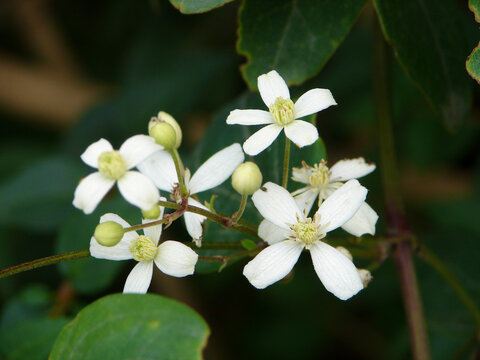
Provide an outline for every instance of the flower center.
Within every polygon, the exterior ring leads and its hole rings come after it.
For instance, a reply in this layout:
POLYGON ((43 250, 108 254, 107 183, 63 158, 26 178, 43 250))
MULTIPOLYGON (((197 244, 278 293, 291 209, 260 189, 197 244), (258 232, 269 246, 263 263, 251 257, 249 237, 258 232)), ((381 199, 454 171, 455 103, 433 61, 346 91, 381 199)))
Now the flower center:
POLYGON ((126 173, 127 168, 125 160, 122 156, 118 151, 106 151, 101 154, 98 159, 98 166, 99 172, 106 176, 108 179, 116 180, 122 177, 126 173))
POLYGON ((320 233, 318 226, 314 223, 312 223, 312 218, 307 218, 306 222, 298 222, 290 227, 293 232, 293 236, 296 240, 300 241, 308 248, 320 239, 324 237, 324 235, 320 233))
POLYGON ((153 260, 157 254, 158 248, 151 239, 143 235, 141 235, 132 241, 129 249, 134 259, 138 261, 148 262, 153 260))
POLYGON ((311 186, 316 187, 320 189, 329 182, 330 175, 328 174, 329 170, 324 161, 322 160, 319 164, 315 164, 311 174, 309 177, 309 182, 311 186))
POLYGON ((278 125, 283 126, 287 125, 294 121, 295 111, 294 102, 290 99, 285 99, 281 97, 277 97, 275 101, 269 108, 269 110, 274 120, 278 125))

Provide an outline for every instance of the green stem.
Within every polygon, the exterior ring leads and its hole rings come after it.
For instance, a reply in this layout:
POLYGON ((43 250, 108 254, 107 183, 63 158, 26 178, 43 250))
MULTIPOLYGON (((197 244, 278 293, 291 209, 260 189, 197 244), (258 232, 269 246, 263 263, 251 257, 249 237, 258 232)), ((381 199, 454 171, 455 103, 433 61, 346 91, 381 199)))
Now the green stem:
POLYGON ((288 180, 289 168, 290 150, 291 144, 290 140, 286 137, 284 138, 286 139, 284 157, 283 168, 282 187, 286 189, 287 187, 288 180))
POLYGON ((65 261, 89 257, 90 253, 88 249, 84 250, 74 251, 62 254, 47 257, 38 259, 20 264, 0 270, 0 278, 6 277, 12 275, 29 270, 53 264, 60 263, 65 261))
POLYGON ((427 360, 431 358, 419 289, 411 252, 410 233, 404 214, 404 209, 401 195, 394 145, 391 98, 389 76, 389 53, 377 18, 376 17, 373 32, 373 90, 376 116, 378 127, 378 140, 380 155, 380 169, 385 197, 389 235, 398 236, 403 239, 396 246, 393 255, 400 280, 403 299, 409 327, 413 358, 417 360, 427 360))
POLYGON ((438 256, 433 253, 426 245, 419 243, 419 256, 437 271, 455 292, 459 299, 470 313, 476 324, 477 330, 480 335, 480 311, 476 304, 473 300, 463 288, 456 277, 454 275, 441 260, 438 256))
POLYGON ((242 195, 241 202, 239 208, 239 210, 235 212, 232 216, 232 220, 235 222, 236 222, 240 219, 243 214, 246 207, 247 199, 248 199, 248 195, 242 195))
POLYGON ((174 162, 177 175, 180 192, 185 195, 188 195, 187 192, 183 179, 182 171, 180 166, 180 162, 178 152, 175 150, 169 150, 170 155, 171 155, 174 162))

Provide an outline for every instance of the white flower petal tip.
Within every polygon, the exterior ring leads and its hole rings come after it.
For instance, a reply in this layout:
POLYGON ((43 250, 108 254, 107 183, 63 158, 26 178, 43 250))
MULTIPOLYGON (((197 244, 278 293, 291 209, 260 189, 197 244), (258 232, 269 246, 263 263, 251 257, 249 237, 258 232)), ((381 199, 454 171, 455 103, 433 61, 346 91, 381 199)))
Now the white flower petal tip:
POLYGON ((81 180, 74 193, 73 205, 77 208, 83 211, 87 215, 92 213, 103 198, 114 185, 115 181, 107 178, 98 172, 94 172, 81 180))
POLYGON ((327 290, 342 300, 347 300, 363 289, 363 285, 362 280, 355 266, 344 254, 327 244, 319 241, 310 248, 312 260, 317 275, 327 290))
POLYGON ((326 89, 322 89, 316 88, 317 89, 312 89, 303 94, 297 101, 295 104, 295 118, 299 118, 316 113, 329 107, 333 105, 337 105, 330 90, 326 89))
POLYGON ((266 111, 262 110, 252 110, 249 109, 245 110, 232 110, 227 118, 226 123, 230 125, 236 124, 243 125, 254 125, 269 124, 273 123, 273 119, 270 113, 266 111))
POLYGON ((318 131, 314 125, 305 121, 299 120, 295 120, 284 128, 286 136, 296 145, 301 148, 305 146, 312 145, 319 137, 318 131))
POLYGON ((287 190, 280 186, 271 182, 267 182, 258 190, 252 195, 252 200, 255 206, 262 216, 274 224, 284 229, 289 229, 289 224, 293 224, 297 222, 297 218, 304 219, 303 212, 299 209, 297 204, 291 194, 287 190))
POLYGON ((271 145, 278 136, 282 129, 282 127, 276 124, 271 124, 262 128, 253 134, 245 141, 243 145, 243 149, 247 155, 253 156, 257 155, 271 145))
POLYGON ((179 242, 170 240, 162 243, 158 248, 157 256, 154 261, 158 268, 165 274, 176 277, 185 277, 194 273, 195 266, 198 260, 198 255, 189 247, 179 242))
POLYGON ((377 221, 379 217, 377 213, 364 201, 358 210, 351 219, 346 222, 341 228, 346 231, 355 236, 359 237, 365 234, 375 235, 375 228, 377 221))
POLYGON ((258 88, 263 101, 269 107, 273 104, 278 97, 285 99, 290 99, 290 93, 287 85, 283 78, 274 70, 272 70, 266 74, 260 75, 257 80, 258 88))
POLYGON ((153 273, 153 262, 138 262, 127 277, 123 292, 124 293, 128 293, 145 294, 147 291, 150 285, 153 273))
POLYGON ((136 171, 128 171, 123 177, 118 180, 118 186, 122 195, 127 201, 143 210, 148 211, 159 201, 160 195, 158 190, 151 180, 141 173, 136 171))
POLYGON ((145 135, 135 135, 126 140, 121 146, 119 150, 120 153, 125 160, 128 170, 134 167, 156 152, 163 149, 163 147, 157 144, 153 138, 149 136, 145 135))
POLYGON ((284 278, 290 272, 297 261, 303 249, 302 245, 295 241, 286 240, 267 247, 267 248, 263 250, 252 260, 244 267, 243 274, 253 286, 259 289, 263 289, 284 278))
POLYGON ((261 239, 265 241, 270 245, 274 244, 287 239, 290 231, 286 230, 283 228, 279 227, 271 222, 267 220, 263 220, 260 224, 258 228, 258 235, 261 239))
POLYGON ((194 194, 211 189, 219 185, 229 178, 238 166, 244 161, 245 157, 240 144, 235 143, 218 152, 212 156, 204 163, 200 167, 193 175, 189 183, 190 194, 194 194))
POLYGON ((331 167, 329 172, 331 181, 345 181, 362 177, 374 171, 376 167, 374 163, 367 163, 364 158, 360 157, 360 158, 340 160, 331 167))
POLYGON ((82 155, 80 156, 82 160, 88 165, 94 168, 98 168, 98 159, 100 155, 104 152, 113 150, 113 148, 109 141, 102 138, 96 142, 89 145, 82 155))

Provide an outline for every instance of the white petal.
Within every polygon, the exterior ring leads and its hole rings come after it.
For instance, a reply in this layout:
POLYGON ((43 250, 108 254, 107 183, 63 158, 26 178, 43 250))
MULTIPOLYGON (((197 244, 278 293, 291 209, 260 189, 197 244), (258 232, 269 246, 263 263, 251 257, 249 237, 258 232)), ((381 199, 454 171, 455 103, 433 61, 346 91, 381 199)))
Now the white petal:
POLYGON ((74 196, 73 205, 77 208, 83 210, 86 215, 92 213, 103 198, 115 183, 115 181, 107 178, 99 172, 94 172, 81 180, 74 192, 74 196))
POLYGON ((343 225, 341 228, 353 235, 359 237, 365 234, 375 235, 375 226, 378 219, 377 213, 364 201, 354 216, 343 225))
POLYGON ((260 110, 254 110, 248 109, 246 110, 235 110, 231 111, 226 121, 227 124, 254 125, 269 124, 274 123, 272 116, 268 111, 260 110))
POLYGON ((157 151, 164 149, 162 146, 158 145, 152 137, 144 135, 136 135, 126 140, 121 146, 119 150, 120 154, 122 155, 126 162, 128 170, 137 165, 146 159, 157 151))
POLYGON ((294 197, 295 200, 300 210, 306 215, 307 217, 310 212, 319 194, 319 190, 316 188, 309 188, 308 190, 294 197))
POLYGON ((270 245, 286 240, 291 231, 280 227, 274 224, 268 220, 264 219, 261 222, 258 228, 258 235, 261 239, 265 241, 270 245))
POLYGON ((300 148, 306 146, 313 144, 319 137, 318 132, 315 126, 308 122, 301 120, 296 120, 284 127, 285 135, 294 143, 300 148))
POLYGON ((267 182, 258 190, 252 195, 252 201, 262 216, 276 225, 285 229, 289 229, 289 225, 297 223, 297 215, 300 219, 304 219, 303 213, 302 213, 291 194, 287 190, 280 186, 271 182, 267 182))
POLYGON ((353 263, 344 255, 336 249, 325 243, 319 241, 310 248, 312 260, 316 273, 327 290, 342 300, 347 300, 358 292, 363 289, 363 285, 357 269, 353 263))
POLYGON ((278 97, 285 99, 290 99, 290 95, 289 90, 287 85, 281 76, 274 70, 269 72, 269 73, 259 76, 257 80, 258 88, 263 101, 269 107, 273 104, 278 97))
MULTIPOLYGON (((116 214, 112 213, 106 213, 100 217, 100 223, 111 221, 115 222, 119 224, 124 228, 129 228, 131 225, 122 218, 116 214)), ((134 231, 130 231, 125 233, 121 241, 119 242, 125 242, 128 246, 130 245, 130 241, 138 237, 138 233, 134 231)))
POLYGON ((154 184, 161 190, 167 191, 171 192, 173 188, 178 181, 175 165, 171 155, 165 151, 158 151, 136 166, 138 170, 154 182, 154 184))
POLYGON ((309 176, 311 175, 312 171, 302 167, 301 168, 293 167, 292 170, 292 180, 302 183, 307 184, 309 184, 309 176))
POLYGON ((290 272, 297 261, 304 247, 299 242, 291 240, 286 240, 269 246, 263 250, 252 260, 244 267, 243 274, 250 282, 254 286, 258 289, 262 289, 282 279, 290 272))
POLYGON ((234 143, 213 155, 204 163, 199 167, 190 180, 189 185, 190 194, 195 194, 215 187, 219 185, 229 178, 237 167, 243 162, 245 157, 240 144, 234 143))
MULTIPOLYGON (((203 232, 202 224, 206 217, 195 213, 189 212, 185 212, 184 217, 187 231, 193 240, 197 241, 201 239, 203 232)), ((188 200, 188 204, 194 206, 204 209, 208 209, 197 201, 189 197, 188 200)))
POLYGON ((128 276, 124 288, 123 293, 132 293, 145 294, 149 287, 151 282, 153 271, 153 261, 147 262, 139 262, 132 270, 128 276))
POLYGON ((295 104, 295 118, 300 118, 304 116, 310 115, 325 109, 332 105, 337 105, 329 89, 323 89, 317 88, 308 91, 299 98, 295 104))
POLYGON ((98 159, 100 155, 104 152, 113 150, 113 148, 109 141, 102 138, 96 142, 91 144, 87 148, 81 156, 81 159, 88 165, 95 168, 98 168, 98 159))
MULTIPOLYGON (((162 232, 162 224, 161 224, 149 227, 143 229, 144 234, 149 238, 157 245, 161 236, 162 232)), ((156 221, 162 219, 163 215, 163 207, 160 207, 161 212, 160 216, 156 219, 142 219, 142 223, 144 224, 156 221)))
POLYGON ((281 131, 282 127, 276 124, 272 124, 264 127, 259 130, 253 134, 244 142, 243 147, 244 151, 249 155, 254 156, 258 154, 264 150, 271 145, 281 131))
POLYGON ((165 274, 176 277, 182 277, 193 274, 199 256, 189 247, 177 241, 165 241, 159 246, 157 255, 154 261, 158 268, 165 274))
POLYGON ((315 216, 320 216, 320 222, 324 227, 324 231, 327 232, 331 231, 342 225, 350 219, 357 211, 366 198, 367 189, 360 185, 357 180, 353 179, 344 184, 323 202, 320 207, 315 216))
POLYGON ((372 163, 366 163, 363 157, 354 159, 344 160, 339 161, 330 168, 330 177, 331 181, 346 181, 348 180, 362 177, 370 173, 375 170, 376 166, 372 163))
POLYGON ((159 200, 160 196, 158 190, 149 178, 142 174, 136 171, 128 171, 123 177, 118 180, 118 186, 122 195, 127 201, 143 210, 150 210, 159 200))

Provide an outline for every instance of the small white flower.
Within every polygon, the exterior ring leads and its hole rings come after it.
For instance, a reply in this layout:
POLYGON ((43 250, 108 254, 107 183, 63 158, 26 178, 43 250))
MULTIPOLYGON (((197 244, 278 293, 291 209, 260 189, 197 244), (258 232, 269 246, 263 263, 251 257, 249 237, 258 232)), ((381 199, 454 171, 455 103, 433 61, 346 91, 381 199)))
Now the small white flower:
POLYGON ((254 156, 266 149, 277 137, 283 128, 286 136, 300 148, 314 143, 318 138, 318 132, 315 126, 308 122, 297 119, 307 116, 325 109, 332 105, 336 105, 330 90, 317 88, 309 90, 300 97, 295 104, 291 101, 288 87, 280 75, 274 70, 258 77, 258 86, 260 94, 269 111, 257 110, 233 110, 226 119, 227 124, 254 125, 269 124, 257 131, 244 142, 243 147, 245 153, 254 156))
POLYGON ((252 200, 262 216, 276 226, 270 230, 275 233, 272 237, 282 239, 263 250, 245 266, 243 273, 254 287, 262 289, 282 279, 290 272, 297 261, 303 249, 309 250, 311 255, 315 271, 326 289, 342 300, 348 299, 363 288, 362 281, 356 268, 350 259, 336 249, 322 241, 326 234, 342 225, 352 217, 365 199, 367 190, 355 180, 350 180, 326 200, 322 204, 312 219, 306 217, 288 191, 273 183, 267 183, 252 196, 252 200))
POLYGON ((159 192, 153 183, 145 176, 136 171, 131 171, 131 169, 162 147, 156 144, 154 139, 145 135, 136 135, 126 140, 117 152, 107 140, 102 139, 90 145, 80 157, 88 165, 99 170, 83 178, 75 190, 73 204, 77 208, 82 209, 86 215, 93 212, 101 200, 117 181, 120 193, 127 201, 143 210, 149 210, 159 201, 159 192))
MULTIPOLYGON (((304 161, 302 168, 292 168, 292 180, 308 185, 292 193, 301 209, 309 213, 317 197, 318 197, 318 207, 326 199, 330 196, 348 180, 362 177, 370 173, 375 170, 375 165, 370 163, 366 163, 362 157, 358 158, 338 161, 329 170, 324 160, 310 168, 304 161)), ((358 237, 364 234, 375 235, 375 226, 378 219, 377 213, 365 202, 364 202, 354 216, 342 226, 344 230, 358 237)))
MULTIPOLYGON (((191 249, 187 246, 177 241, 167 240, 158 245, 162 230, 162 225, 149 227, 144 229, 144 235, 140 235, 133 231, 125 233, 121 241, 113 247, 106 247, 99 244, 94 237, 91 238, 90 245, 90 250, 91 256, 102 259, 115 260, 125 260, 134 259, 138 262, 127 277, 123 292, 126 293, 146 293, 150 285, 153 272, 153 263, 165 274, 176 277, 183 277, 193 274, 198 255, 191 249)), ((120 224, 125 228, 130 227, 128 223, 116 214, 109 213, 104 215, 100 218, 100 223, 108 221, 113 221, 120 224)), ((151 220, 143 219, 143 223, 151 222, 156 220, 151 220)), ((162 218, 163 214, 163 208, 161 208, 161 214, 157 220, 162 218)))
MULTIPOLYGON (((185 171, 184 182, 189 195, 188 200, 189 205, 209 210, 198 201, 190 196, 213 188, 219 185, 229 178, 237 167, 244 161, 244 155, 241 146, 235 143, 218 152, 211 157, 203 164, 198 169, 190 179, 190 172, 187 168, 185 171)), ((158 151, 143 162, 138 165, 138 170, 151 179, 160 190, 164 190, 178 196, 178 192, 174 192, 175 187, 179 185, 174 162, 170 154, 165 151, 158 151)), ((188 234, 199 244, 203 233, 202 224, 206 217, 195 213, 185 212, 184 217, 188 234)), ((182 201, 178 197, 176 201, 182 201)))

